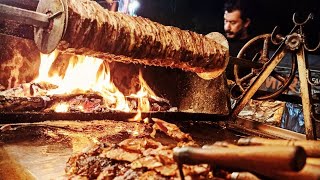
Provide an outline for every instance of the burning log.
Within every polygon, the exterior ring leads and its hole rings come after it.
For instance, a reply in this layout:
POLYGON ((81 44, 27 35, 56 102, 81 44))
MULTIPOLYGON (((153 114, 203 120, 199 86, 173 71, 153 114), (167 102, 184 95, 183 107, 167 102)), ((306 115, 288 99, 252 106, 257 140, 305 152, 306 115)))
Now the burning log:
MULTIPOLYGON (((116 107, 117 102, 115 98, 111 97, 109 98, 105 98, 98 92, 89 91, 81 93, 67 94, 58 94, 48 95, 48 91, 57 88, 57 87, 51 84, 43 83, 24 83, 14 88, 3 91, 0 91, 0 111, 5 112, 14 112, 33 111, 52 112, 56 111, 58 106, 64 105, 68 106, 57 112, 84 112, 88 113, 97 112, 109 112, 116 107)), ((149 103, 149 111, 167 111, 172 108, 168 100, 158 97, 154 96, 146 97, 139 97, 131 95, 126 97, 129 107, 131 111, 137 111, 141 105, 141 103, 149 103)))
POLYGON ((121 13, 111 12, 102 8, 97 2, 86 0, 74 1, 76 0, 68 0, 68 24, 65 36, 57 49, 65 52, 91 56, 111 61, 117 61, 127 63, 138 63, 155 66, 162 66, 181 69, 198 73, 205 73, 201 77, 205 76, 209 79, 216 77, 222 73, 228 63, 228 48, 225 40, 221 34, 217 33, 211 34, 212 39, 196 33, 169 26, 165 26, 142 17, 132 17, 121 13))
POLYGON ((1 96, 0 94, 0 111, 12 112, 19 111, 37 111, 41 110, 45 107, 46 103, 44 99, 40 97, 9 97, 1 96))
POLYGON ((139 103, 139 101, 146 101, 150 103, 150 111, 168 111, 171 107, 170 102, 167 100, 166 99, 154 96, 152 97, 147 97, 141 98, 130 96, 126 96, 126 98, 129 103, 130 109, 138 109, 139 103))

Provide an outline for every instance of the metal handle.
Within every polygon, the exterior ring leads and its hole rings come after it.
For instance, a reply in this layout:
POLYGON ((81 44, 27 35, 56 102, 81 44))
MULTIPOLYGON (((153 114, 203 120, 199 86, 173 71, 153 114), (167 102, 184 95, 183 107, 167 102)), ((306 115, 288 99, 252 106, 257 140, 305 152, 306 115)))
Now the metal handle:
POLYGON ((201 164, 214 164, 223 167, 233 168, 252 171, 259 170, 264 168, 268 168, 272 170, 287 171, 300 171, 304 166, 306 162, 306 152, 302 147, 298 146, 253 146, 251 147, 244 147, 226 148, 222 147, 202 148, 187 147, 175 148, 173 150, 173 157, 175 161, 179 164, 186 164, 190 165, 201 164))
POLYGON ((45 28, 49 26, 49 20, 50 16, 45 14, 28 10, 15 7, 2 4, 0 4, 0 19, 12 20, 23 24, 32 25, 36 27, 41 27, 45 28))

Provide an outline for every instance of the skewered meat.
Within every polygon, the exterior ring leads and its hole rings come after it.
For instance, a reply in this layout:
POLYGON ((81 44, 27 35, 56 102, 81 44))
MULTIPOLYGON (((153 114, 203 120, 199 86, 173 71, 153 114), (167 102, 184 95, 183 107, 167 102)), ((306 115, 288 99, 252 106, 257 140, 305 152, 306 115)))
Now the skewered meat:
POLYGON ((68 9, 69 13, 68 22, 68 26, 64 37, 58 48, 65 52, 92 56, 107 60, 129 63, 139 63, 149 65, 177 68, 198 73, 209 72, 215 72, 217 77, 223 72, 228 62, 228 48, 222 45, 222 43, 206 37, 200 34, 170 26, 165 26, 142 17, 134 17, 124 14, 116 12, 111 12, 102 8, 98 3, 88 0, 68 0, 68 9))
POLYGON ((157 158, 152 156, 146 156, 148 157, 143 157, 132 162, 131 164, 131 168, 133 169, 137 169, 145 167, 149 169, 152 169, 163 166, 164 165, 160 162, 159 162, 157 158))

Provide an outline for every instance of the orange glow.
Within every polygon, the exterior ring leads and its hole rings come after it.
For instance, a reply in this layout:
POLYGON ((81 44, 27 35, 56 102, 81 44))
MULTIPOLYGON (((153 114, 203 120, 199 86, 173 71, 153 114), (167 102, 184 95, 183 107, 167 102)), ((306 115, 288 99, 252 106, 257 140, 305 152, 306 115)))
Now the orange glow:
MULTIPOLYGON (((48 90, 46 95, 79 94, 97 94, 103 98, 103 103, 109 110, 118 110, 128 112, 130 111, 129 105, 125 97, 111 81, 110 69, 109 64, 100 59, 86 56, 74 56, 69 59, 69 62, 63 75, 62 75, 57 72, 52 72, 54 62, 58 56, 58 52, 56 51, 48 55, 41 54, 41 62, 39 72, 39 76, 33 81, 37 83, 43 82, 55 85, 57 88, 48 90)), ((141 88, 136 94, 132 94, 127 97, 133 97, 139 100, 138 101, 137 109, 138 114, 134 121, 141 120, 141 112, 145 112, 150 111, 150 104, 148 99, 156 96, 155 94, 143 79, 141 71, 139 77, 141 88)), ((54 111, 59 112, 67 112, 70 108, 68 103, 60 103, 54 106, 54 111)), ((85 112, 84 107, 79 104, 78 110, 85 112)))
POLYGON ((139 72, 139 76, 140 86, 141 86, 139 91, 135 94, 132 94, 129 96, 134 97, 139 99, 138 104, 139 108, 137 108, 143 112, 151 111, 150 110, 150 106, 151 108, 148 97, 149 98, 151 98, 156 96, 155 94, 145 81, 142 76, 142 74, 140 70, 139 72))
POLYGON ((138 109, 137 112, 137 114, 135 115, 136 116, 130 119, 129 120, 129 121, 136 122, 140 122, 142 119, 142 114, 140 109, 138 109))
POLYGON ((55 112, 68 112, 69 109, 69 105, 66 103, 60 103, 56 105, 55 108, 55 112))

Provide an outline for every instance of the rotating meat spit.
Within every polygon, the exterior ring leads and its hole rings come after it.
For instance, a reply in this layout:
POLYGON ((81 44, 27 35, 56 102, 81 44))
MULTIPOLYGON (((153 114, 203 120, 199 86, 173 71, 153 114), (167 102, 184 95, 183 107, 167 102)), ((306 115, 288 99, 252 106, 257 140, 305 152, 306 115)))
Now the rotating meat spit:
POLYGON ((250 74, 240 78, 238 74, 238 65, 235 65, 235 69, 236 85, 231 90, 231 94, 238 94, 234 91, 242 91, 241 95, 237 97, 238 101, 232 111, 231 118, 235 118, 249 101, 255 94, 263 83, 270 75, 274 77, 282 83, 282 86, 274 92, 258 96, 259 100, 274 99, 283 93, 290 85, 295 75, 296 70, 298 69, 299 75, 302 102, 306 133, 306 139, 316 139, 317 137, 315 133, 315 119, 312 117, 315 111, 311 102, 312 102, 310 87, 309 72, 305 55, 305 50, 310 52, 315 51, 320 48, 320 42, 314 49, 310 48, 306 45, 305 36, 303 30, 303 26, 314 17, 310 13, 306 20, 302 22, 297 22, 296 17, 294 13, 293 18, 294 26, 288 35, 283 37, 276 35, 277 26, 271 34, 262 35, 255 38, 248 42, 239 53, 237 57, 242 58, 247 48, 253 45, 258 41, 262 41, 263 45, 262 50, 258 57, 253 57, 252 62, 263 64, 263 66, 257 68, 253 68, 250 74), (274 70, 287 53, 292 53, 292 64, 291 71, 288 77, 282 76, 275 71, 274 70), (271 42, 276 45, 279 45, 277 49, 270 59, 268 57, 268 48, 271 42))
MULTIPOLYGON (((174 67, 193 72, 206 79, 210 79, 222 73, 228 61, 228 45, 226 40, 220 33, 212 33, 206 36, 201 35, 193 32, 181 30, 174 27, 164 26, 141 17, 133 17, 119 13, 109 12, 99 6, 96 2, 83 0, 80 4, 79 1, 55 1, 61 5, 60 9, 46 10, 47 1, 41 0, 38 5, 37 12, 34 12, 2 5, 1 8, 17 16, 1 16, 1 18, 17 21, 22 24, 27 22, 35 27, 34 38, 39 50, 45 54, 56 48, 61 51, 59 54, 78 53, 82 52, 82 55, 92 55, 108 61, 116 61, 125 62, 174 67), (62 35, 57 36, 54 40, 57 44, 53 44, 50 40, 50 50, 46 47, 48 38, 55 35, 51 29, 51 25, 62 31, 62 35), (84 12, 77 9, 76 6, 85 10, 96 10, 99 16, 95 17, 89 17, 84 12), (129 48, 134 48, 129 53, 125 56, 119 52, 129 48), (99 41, 95 38, 91 39, 96 32, 99 41), (143 32, 143 28, 147 27, 147 32, 143 32), (45 32, 49 37, 43 37, 45 32), (169 59, 165 56, 175 56, 169 59), (97 23, 101 17, 103 21, 97 23), (79 41, 83 37, 83 43, 79 41), (25 13, 19 14, 20 10, 25 13), (78 30, 75 25, 79 25, 78 30), (171 41, 171 39, 176 40, 176 42, 171 41), (39 19, 38 17, 42 17, 41 21, 39 19), (133 38, 135 42, 131 41, 133 38)), ((190 72, 190 80, 186 78, 175 83, 177 84, 184 83, 181 91, 177 90, 182 97, 175 97, 177 100, 176 106, 183 112, 145 113, 143 117, 165 117, 171 117, 185 119, 197 119, 206 120, 211 119, 216 120, 227 119, 224 115, 229 114, 230 108, 227 103, 228 97, 225 79, 221 76, 215 81, 207 81, 199 78, 190 72), (220 87, 202 90, 202 86, 215 86, 215 84, 220 87), (220 97, 219 95, 222 90, 224 94, 220 97), (217 104, 216 101, 225 102, 217 104), (213 113, 224 114, 220 116, 213 113), (196 95, 197 101, 193 101, 196 95), (184 93, 184 89, 189 92, 184 93), (218 105, 212 106, 213 103, 218 105), (217 97, 213 93, 218 94, 217 97), (204 103, 202 99, 206 99, 204 103)), ((30 113, 26 112, 18 113, 16 111, 13 113, 0 112, 0 119, 17 122, 30 121, 55 120, 62 117, 57 113, 30 113)), ((78 116, 85 120, 100 119, 104 119, 109 116, 113 118, 118 118, 123 115, 131 117, 134 113, 128 114, 122 112, 98 113, 88 113, 84 116, 80 113, 61 114, 64 118, 73 119, 78 116)), ((164 78, 169 75, 160 75, 164 78)))
POLYGON ((38 5, 37 12, 1 5, 1 18, 17 21, 23 23, 34 25, 34 39, 37 46, 42 53, 50 53, 56 48, 67 53, 85 55, 100 58, 109 61, 115 61, 127 63, 136 63, 154 66, 158 66, 176 68, 197 73, 201 78, 209 80, 218 77, 225 69, 228 63, 229 58, 228 45, 227 41, 221 33, 212 33, 206 36, 174 27, 170 26, 165 26, 142 17, 134 17, 119 13, 111 12, 102 8, 97 2, 85 0, 78 1, 68 0, 55 0, 51 1, 41 0, 38 5))

